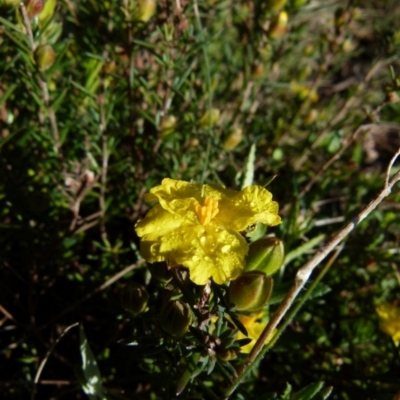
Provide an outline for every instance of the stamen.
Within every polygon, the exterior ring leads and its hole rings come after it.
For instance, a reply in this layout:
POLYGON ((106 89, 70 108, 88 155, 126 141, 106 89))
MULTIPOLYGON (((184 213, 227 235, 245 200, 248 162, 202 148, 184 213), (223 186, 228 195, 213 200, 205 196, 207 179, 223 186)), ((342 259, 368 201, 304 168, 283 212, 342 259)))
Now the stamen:
POLYGON ((199 203, 195 207, 195 211, 198 217, 199 221, 202 225, 206 225, 207 224, 217 215, 219 211, 218 206, 218 202, 219 201, 214 198, 210 197, 206 197, 204 201, 204 205, 202 207, 199 203))

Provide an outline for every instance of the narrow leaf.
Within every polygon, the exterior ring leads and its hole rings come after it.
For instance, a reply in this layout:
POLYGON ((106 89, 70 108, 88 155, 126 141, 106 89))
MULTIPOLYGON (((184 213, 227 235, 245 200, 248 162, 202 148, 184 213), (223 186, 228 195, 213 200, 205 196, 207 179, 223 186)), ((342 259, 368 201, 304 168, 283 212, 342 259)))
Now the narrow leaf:
POLYGON ((253 184, 254 178, 254 169, 255 159, 256 145, 257 144, 253 143, 250 149, 245 169, 245 173, 242 185, 242 189, 253 184))
POLYGON ((284 263, 283 266, 285 266, 291 262, 292 260, 297 258, 301 256, 315 247, 325 238, 325 234, 321 234, 312 239, 295 249, 288 253, 285 257, 284 263))
POLYGON ((92 400, 105 400, 106 398, 103 391, 101 380, 101 374, 97 364, 97 362, 91 349, 88 343, 82 324, 81 324, 79 329, 80 345, 80 349, 82 360, 82 368, 84 376, 85 381, 82 386, 83 390, 88 396, 92 400))
POLYGON ((313 383, 309 385, 302 389, 289 399, 292 400, 309 400, 313 399, 315 395, 319 393, 323 388, 324 382, 316 382, 318 383, 313 383))

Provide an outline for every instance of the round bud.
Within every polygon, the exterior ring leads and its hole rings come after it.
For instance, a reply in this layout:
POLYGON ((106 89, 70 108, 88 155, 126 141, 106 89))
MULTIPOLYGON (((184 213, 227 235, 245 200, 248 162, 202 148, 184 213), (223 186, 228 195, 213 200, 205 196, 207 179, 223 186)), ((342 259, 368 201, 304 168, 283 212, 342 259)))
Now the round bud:
POLYGON ((169 301, 162 311, 160 318, 160 324, 163 330, 172 336, 176 338, 182 337, 188 330, 190 325, 192 321, 192 315, 190 310, 188 306, 184 303, 180 301, 169 301))
POLYGON ((211 110, 207 110, 200 119, 200 126, 203 128, 210 128, 214 126, 218 123, 220 115, 220 110, 216 108, 211 108, 211 110))
POLYGON ((267 302, 272 292, 273 284, 273 280, 262 272, 258 271, 249 271, 251 272, 246 272, 230 283, 228 294, 230 303, 233 303, 238 311, 254 312, 260 310, 267 302))
POLYGON ((50 45, 42 45, 37 48, 34 54, 34 56, 36 63, 41 71, 45 71, 50 68, 53 64, 55 59, 55 53, 53 49, 50 45))
POLYGON ((121 301, 122 307, 126 310, 130 312, 134 315, 141 313, 146 309, 149 297, 148 293, 143 285, 133 282, 132 283, 126 284, 121 294, 121 301))
POLYGON ((26 5, 26 10, 28 15, 31 19, 40 14, 43 9, 45 4, 44 0, 28 0, 25 5, 26 5))
POLYGON ((275 237, 265 237, 267 238, 260 239, 250 244, 248 253, 246 259, 246 265, 244 271, 246 272, 255 270, 260 271, 269 276, 278 271, 282 266, 284 259, 284 249, 283 242, 279 239, 275 237))
POLYGON ((155 11, 156 7, 156 0, 138 0, 137 5, 137 16, 138 20, 144 22, 148 22, 153 15, 155 11))
POLYGON ((174 115, 169 115, 164 117, 161 123, 159 128, 161 137, 165 137, 171 134, 175 131, 176 127, 177 119, 174 115))
POLYGON ((218 358, 224 361, 229 361, 237 358, 237 354, 235 350, 233 349, 221 349, 217 350, 216 354, 218 358))
POLYGON ((223 147, 226 151, 230 151, 236 148, 243 138, 243 131, 240 127, 236 127, 231 129, 223 142, 223 147))

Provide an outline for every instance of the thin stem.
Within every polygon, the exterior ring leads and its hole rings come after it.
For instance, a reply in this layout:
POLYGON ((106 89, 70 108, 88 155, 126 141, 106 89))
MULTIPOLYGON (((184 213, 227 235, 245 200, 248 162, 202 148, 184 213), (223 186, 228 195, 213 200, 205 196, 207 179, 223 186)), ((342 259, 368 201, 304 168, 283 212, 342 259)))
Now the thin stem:
POLYGON ((44 358, 40 364, 35 377, 34 380, 34 385, 31 397, 31 400, 34 400, 36 393, 36 388, 40 378, 40 376, 42 372, 47 361, 55 347, 68 331, 74 327, 79 325, 79 323, 77 322, 67 327, 52 345, 48 351, 47 352, 44 358))
POLYGON ((351 221, 347 224, 330 240, 326 246, 319 251, 302 267, 297 272, 294 283, 264 329, 238 374, 237 379, 225 390, 224 395, 226 400, 232 394, 246 375, 252 368, 261 352, 265 342, 271 335, 284 316, 285 316, 300 292, 309 279, 313 271, 344 238, 354 229, 390 194, 393 187, 400 179, 400 171, 395 174, 389 180, 390 172, 395 161, 400 154, 400 148, 390 162, 387 170, 384 187, 380 193, 351 221))

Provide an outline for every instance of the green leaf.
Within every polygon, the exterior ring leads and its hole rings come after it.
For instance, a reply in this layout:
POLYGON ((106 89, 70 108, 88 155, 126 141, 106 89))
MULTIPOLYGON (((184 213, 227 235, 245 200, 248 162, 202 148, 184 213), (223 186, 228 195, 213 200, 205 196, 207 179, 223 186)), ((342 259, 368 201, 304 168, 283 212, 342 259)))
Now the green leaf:
POLYGON ((13 84, 8 87, 0 98, 0 108, 4 103, 17 87, 17 85, 15 84, 13 84))
POLYGON ((285 266, 291 262, 294 259, 298 258, 315 247, 325 238, 325 234, 321 234, 312 239, 295 249, 289 252, 285 257, 284 263, 283 266, 285 266))
POLYGON ((318 394, 323 388, 324 382, 316 382, 318 383, 313 383, 309 385, 302 389, 289 399, 292 400, 310 400, 314 398, 316 394, 318 394))
POLYGON ((284 392, 281 397, 280 400, 289 400, 290 398, 290 396, 292 392, 292 387, 288 382, 284 392))
MULTIPOLYGON (((278 303, 282 301, 286 295, 286 294, 292 285, 292 282, 286 282, 284 283, 278 284, 274 287, 273 292, 271 296, 268 301, 269 305, 278 303)), ((318 283, 314 289, 309 297, 311 299, 319 297, 331 291, 330 287, 322 283, 318 283)), ((308 286, 313 282, 309 281, 307 285, 308 286)))
POLYGON ((87 394, 90 399, 97 400, 105 400, 106 397, 103 391, 102 384, 101 374, 97 364, 97 362, 91 349, 88 343, 82 324, 80 324, 79 332, 80 342, 80 349, 82 360, 82 368, 85 381, 82 385, 83 390, 87 394))
POLYGON ((241 188, 243 189, 248 186, 252 185, 254 180, 254 169, 255 159, 256 145, 257 144, 253 143, 250 149, 245 169, 245 173, 241 188))

